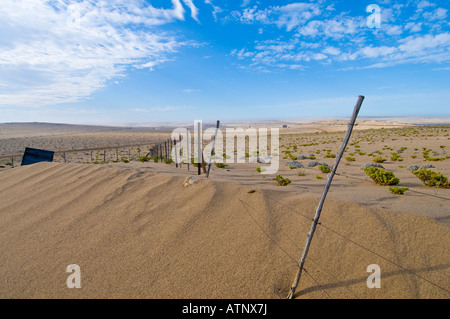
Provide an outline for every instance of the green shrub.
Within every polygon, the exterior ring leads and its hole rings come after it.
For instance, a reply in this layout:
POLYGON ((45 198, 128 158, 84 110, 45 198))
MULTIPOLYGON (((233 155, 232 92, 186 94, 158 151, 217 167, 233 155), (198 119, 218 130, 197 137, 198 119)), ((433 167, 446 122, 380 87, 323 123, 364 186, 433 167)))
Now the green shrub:
POLYGON ((382 163, 386 161, 386 159, 381 157, 377 157, 372 160, 376 163, 382 163))
POLYGON ((393 173, 382 168, 370 167, 366 167, 365 169, 364 167, 364 172, 378 184, 381 185, 395 185, 399 184, 400 180, 398 178, 397 179, 393 173))
POLYGON ((165 164, 170 164, 175 162, 171 159, 169 158, 164 158, 163 160, 165 164))
POLYGON ((151 158, 147 156, 142 156, 138 158, 138 161, 142 162, 146 162, 150 160, 151 158))
POLYGON ((289 155, 289 157, 293 160, 297 160, 297 156, 293 155, 289 155))
POLYGON ((347 156, 349 157, 345 157, 346 160, 350 162, 357 160, 353 157, 347 156))
POLYGON ((316 175, 315 178, 321 180, 323 177, 319 175, 316 175))
POLYGON ((264 171, 265 171, 267 170, 263 167, 258 167, 257 166, 256 171, 260 173, 264 171))
POLYGON ((193 158, 191 158, 191 163, 194 167, 198 167, 199 164, 198 163, 194 163, 195 159, 193 158))
POLYGON ((393 193, 399 195, 403 195, 405 191, 409 190, 409 188, 407 187, 389 187, 389 190, 393 193))
POLYGON ((224 168, 228 166, 229 165, 227 165, 223 163, 215 163, 215 166, 219 168, 224 168))
POLYGON ((431 170, 425 169, 420 169, 411 172, 415 175, 427 186, 432 187, 438 187, 445 188, 449 187, 450 184, 447 178, 443 176, 440 172, 435 172, 431 170))
POLYGON ((325 153, 324 158, 335 158, 336 156, 336 154, 326 154, 325 153))
POLYGON ((276 176, 275 180, 277 181, 277 185, 280 186, 285 186, 290 183, 292 182, 287 178, 284 178, 280 175, 276 175, 276 176))
POLYGON ((312 160, 316 159, 316 156, 312 155, 313 156, 309 156, 308 159, 312 160))
POLYGON ((331 169, 327 166, 323 165, 319 165, 318 167, 321 172, 323 173, 327 173, 331 172, 331 169))
POLYGON ((400 159, 400 154, 396 153, 391 153, 391 159, 392 161, 396 161, 400 159))
POLYGON ((446 159, 445 157, 426 157, 425 160, 428 161, 442 161, 446 159))

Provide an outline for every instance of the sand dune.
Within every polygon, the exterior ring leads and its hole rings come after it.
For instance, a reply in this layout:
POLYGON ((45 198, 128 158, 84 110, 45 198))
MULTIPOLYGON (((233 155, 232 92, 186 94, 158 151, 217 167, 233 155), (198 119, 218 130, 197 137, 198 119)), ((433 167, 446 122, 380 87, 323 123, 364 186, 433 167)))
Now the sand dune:
MULTIPOLYGON (((296 260, 300 257, 307 232, 318 201, 318 194, 305 191, 286 192, 279 188, 252 187, 256 192, 248 193, 251 187, 235 182, 212 178, 208 180, 201 177, 199 183, 185 188, 182 183, 188 172, 168 174, 146 166, 138 167, 45 163, 0 171, 2 190, 0 194, 0 298, 285 298, 297 270, 296 260), (77 263, 81 268, 82 289, 68 289, 66 267, 77 263)), ((300 298, 449 298, 450 282, 449 228, 426 217, 389 211, 378 206, 364 206, 358 203, 330 198, 326 203, 306 264, 307 274, 303 274, 296 296, 300 298), (381 268, 382 289, 369 289, 366 284, 367 276, 366 267, 377 263, 381 268)))

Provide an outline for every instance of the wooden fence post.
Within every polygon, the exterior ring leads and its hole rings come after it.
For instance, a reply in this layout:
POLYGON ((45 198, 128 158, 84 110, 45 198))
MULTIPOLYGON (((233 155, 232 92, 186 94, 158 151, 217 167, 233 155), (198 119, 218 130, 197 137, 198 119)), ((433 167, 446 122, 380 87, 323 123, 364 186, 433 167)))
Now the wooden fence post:
POLYGON ((201 165, 203 161, 202 151, 201 134, 201 125, 200 120, 197 124, 197 151, 198 171, 198 175, 201 175, 201 165))
POLYGON ((187 152, 186 156, 187 160, 187 166, 189 172, 190 167, 189 167, 191 159, 190 156, 190 151, 191 142, 190 135, 188 129, 186 129, 186 144, 187 144, 186 148, 187 152))
POLYGON ((168 148, 167 141, 164 142, 165 154, 165 159, 168 159, 168 148))
POLYGON ((168 148, 167 152, 168 156, 168 159, 171 159, 172 157, 171 151, 172 149, 172 140, 171 137, 168 141, 168 148))
POLYGON ((182 166, 182 158, 181 153, 182 155, 181 139, 181 135, 179 132, 179 136, 178 139, 180 146, 179 144, 180 154, 180 169, 182 166))
POLYGON ((311 229, 308 233, 303 253, 301 258, 299 262, 299 269, 289 292, 288 299, 292 299, 294 297, 295 291, 298 285, 300 278, 313 236, 318 223, 324 202, 329 189, 331 185, 332 180, 336 172, 339 162, 342 157, 346 147, 351 135, 355 122, 365 96, 359 96, 357 103, 354 108, 352 116, 348 126, 347 132, 339 152, 332 169, 328 176, 327 182, 322 196, 318 206, 316 212, 311 229))
POLYGON ((216 126, 216 128, 213 143, 211 150, 209 161, 208 168, 206 175, 207 179, 209 176, 211 165, 211 163, 214 150, 215 144, 215 143, 217 136, 218 128, 219 130, 220 121, 217 121, 216 126))
POLYGON ((176 146, 177 144, 175 139, 173 142, 175 153, 175 160, 176 168, 178 168, 178 163, 177 148, 176 146))

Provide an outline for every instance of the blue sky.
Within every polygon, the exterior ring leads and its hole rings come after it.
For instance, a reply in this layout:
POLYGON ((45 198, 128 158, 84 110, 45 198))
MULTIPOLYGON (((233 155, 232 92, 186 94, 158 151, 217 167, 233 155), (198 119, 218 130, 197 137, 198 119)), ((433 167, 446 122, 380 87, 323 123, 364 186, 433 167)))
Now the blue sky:
POLYGON ((49 122, 109 124, 114 123, 187 122, 199 119, 206 121, 299 119, 321 117, 349 117, 358 95, 366 95, 360 116, 450 116, 450 4, 448 0, 382 0, 336 1, 176 0, 153 1, 135 0, 93 1, 85 0, 2 0, 0 11, 0 122, 49 122), (373 25, 379 11, 380 25, 373 25))

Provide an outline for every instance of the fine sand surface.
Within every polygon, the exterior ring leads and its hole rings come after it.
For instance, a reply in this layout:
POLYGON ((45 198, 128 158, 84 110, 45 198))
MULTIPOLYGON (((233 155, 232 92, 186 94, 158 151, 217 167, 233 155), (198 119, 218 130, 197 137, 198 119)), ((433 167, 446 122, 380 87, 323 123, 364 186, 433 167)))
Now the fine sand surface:
MULTIPOLYGON (((74 164, 41 163, 0 172, 3 190, 0 194, 0 298, 285 298, 297 270, 296 260, 300 257, 304 242, 319 196, 305 190, 293 192, 281 187, 249 187, 236 182, 199 178, 199 183, 183 188, 186 171, 181 174, 159 172, 156 164, 137 167, 74 164), (82 289, 68 289, 66 267, 77 263, 81 269, 82 289)), ((422 216, 392 212, 379 206, 364 206, 351 201, 328 198, 306 264, 307 274, 303 275, 295 297, 303 298, 447 298, 450 285, 449 253, 450 231, 448 227, 422 216), (378 264, 381 269, 381 289, 368 289, 366 282, 369 275, 366 271, 369 264, 378 264)))
MULTIPOLYGON (((14 154, 23 147, 52 146, 54 150, 67 151, 65 164, 59 153, 54 163, 40 163, 27 166, 7 165, 8 157, 2 158, 0 165, 0 298, 286 298, 298 268, 297 264, 328 176, 315 167, 306 167, 310 159, 298 160, 305 169, 291 169, 286 164, 294 156, 315 156, 317 161, 333 165, 334 159, 326 156, 338 152, 347 125, 339 121, 323 121, 313 124, 291 122, 287 129, 280 129, 279 149, 280 163, 278 174, 293 181, 285 187, 276 186, 273 175, 259 174, 255 169, 265 164, 226 162, 226 168, 212 167, 209 179, 197 175, 197 169, 191 166, 149 162, 142 163, 135 160, 151 147, 169 137, 168 128, 115 128, 63 126, 47 124, 1 125, 0 146, 4 154, 14 154), (76 264, 81 268, 81 289, 67 289, 67 265, 76 264), (187 176, 195 176, 199 183, 183 188, 183 182, 187 176), (118 151, 108 150, 107 163, 100 164, 104 149, 118 147, 118 151), (80 148, 98 148, 98 152, 68 152, 80 148), (129 151, 121 145, 149 145, 129 151)), ((328 194, 295 298, 450 298, 450 188, 428 188, 406 168, 411 165, 434 165, 433 169, 450 178, 449 127, 421 127, 406 125, 394 120, 384 122, 367 120, 356 127, 328 194), (361 165, 373 162, 374 157, 385 157, 384 167, 395 174, 409 190, 401 196, 390 193, 388 187, 376 185, 361 169, 361 165), (381 288, 369 289, 367 266, 378 264, 381 270, 381 288), (427 149, 430 156, 438 160, 425 160, 422 151, 427 149), (391 153, 397 153, 402 160, 391 160, 391 153), (355 161, 347 161, 344 157, 353 157, 355 161)), ((259 123, 260 127, 274 123, 259 123)))

